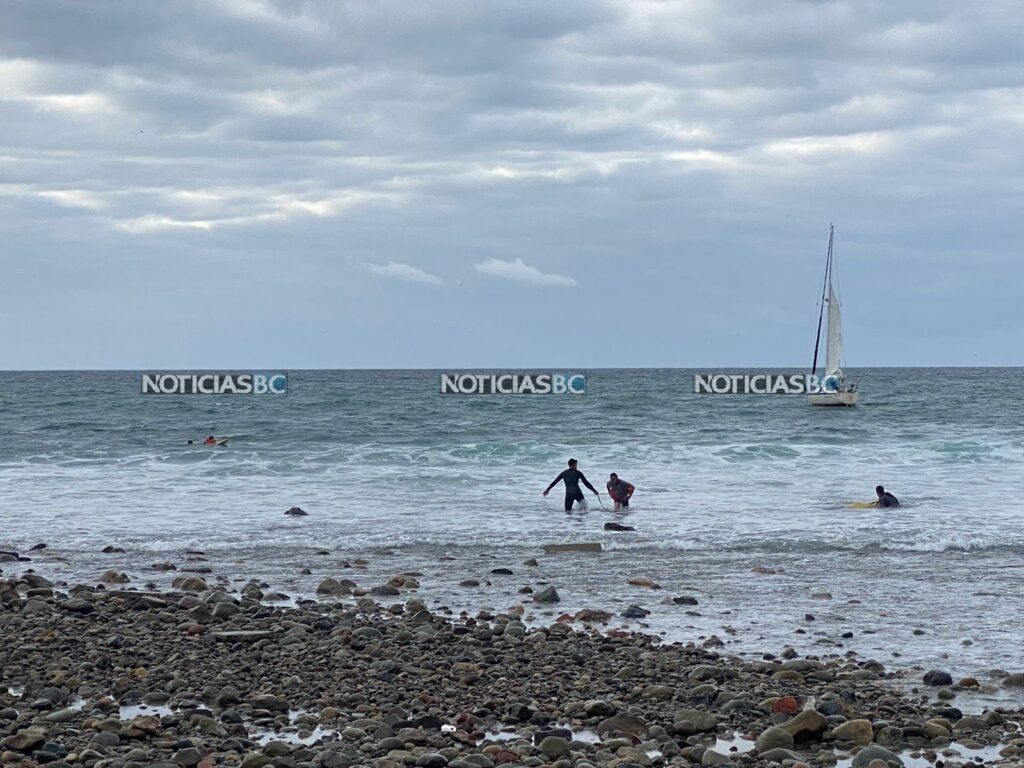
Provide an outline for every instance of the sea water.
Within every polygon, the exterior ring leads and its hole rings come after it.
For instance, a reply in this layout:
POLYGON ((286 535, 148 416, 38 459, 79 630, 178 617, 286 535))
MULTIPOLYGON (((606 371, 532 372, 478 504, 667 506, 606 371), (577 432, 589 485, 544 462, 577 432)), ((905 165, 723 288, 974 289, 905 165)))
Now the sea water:
POLYGON ((2 564, 5 576, 31 566, 52 578, 95 583, 108 568, 128 573, 132 587, 166 587, 187 568, 211 569, 204 578, 233 589, 253 577, 294 598, 312 595, 323 577, 349 578, 368 588, 406 571, 420 574, 418 596, 457 612, 525 605, 527 617, 540 622, 587 607, 611 611, 611 624, 663 634, 667 641, 721 639, 726 653, 757 654, 792 646, 802 653, 860 653, 892 667, 938 667, 984 678, 994 669, 1024 671, 1016 619, 1024 598, 1024 512, 1024 402, 1019 395, 1020 369, 871 369, 855 371, 863 397, 855 409, 812 408, 799 396, 694 395, 692 370, 590 370, 586 396, 441 396, 438 371, 291 371, 287 395, 142 396, 139 372, 0 372, 0 544, 33 556, 33 563, 2 564), (590 512, 564 513, 561 487, 540 495, 571 456, 599 490, 613 471, 637 487, 630 512, 614 516, 591 499, 590 512), (904 502, 898 510, 846 508, 850 502, 871 500, 879 482, 904 502), (544 556, 543 544, 599 542, 604 552, 544 556), (551 607, 531 603, 528 592, 551 584, 562 600, 551 607), (642 621, 620 618, 630 604, 651 611, 642 621), (226 448, 200 444, 207 433, 231 438, 226 448), (602 525, 612 519, 636 532, 607 532, 602 525), (630 578, 652 579, 660 590, 629 585, 630 578), (174 562, 179 572, 153 571, 158 562, 174 562), (308 511, 307 517, 286 517, 292 505, 308 511), (673 597, 694 597, 698 605, 677 605, 673 597), (107 545, 126 552, 101 554, 107 545))

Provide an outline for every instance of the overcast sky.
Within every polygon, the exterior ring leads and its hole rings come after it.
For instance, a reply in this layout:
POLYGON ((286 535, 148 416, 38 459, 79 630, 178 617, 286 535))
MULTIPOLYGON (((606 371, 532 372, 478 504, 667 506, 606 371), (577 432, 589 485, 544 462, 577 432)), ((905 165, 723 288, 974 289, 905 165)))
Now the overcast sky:
POLYGON ((0 368, 139 368, 805 366, 810 362, 830 222, 834 222, 849 365, 1024 365, 1024 161, 1024 14, 1017 0, 865 2, 718 0, 583 2, 359 2, 6 0, 0 11, 0 368))

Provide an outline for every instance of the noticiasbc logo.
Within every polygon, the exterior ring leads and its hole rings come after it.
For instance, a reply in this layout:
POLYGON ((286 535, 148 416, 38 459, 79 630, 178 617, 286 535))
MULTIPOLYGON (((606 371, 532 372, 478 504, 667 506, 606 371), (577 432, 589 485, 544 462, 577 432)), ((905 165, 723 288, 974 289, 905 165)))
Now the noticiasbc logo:
POLYGON ((587 376, 581 373, 449 373, 440 375, 440 394, 481 395, 569 394, 574 395, 586 395, 587 376))
POLYGON ((816 394, 839 391, 839 379, 833 375, 822 378, 812 374, 732 373, 707 373, 694 375, 693 388, 694 394, 787 395, 816 394))
POLYGON ((280 372, 238 373, 216 372, 186 373, 143 373, 141 381, 141 394, 177 395, 280 394, 287 394, 287 373, 280 372))

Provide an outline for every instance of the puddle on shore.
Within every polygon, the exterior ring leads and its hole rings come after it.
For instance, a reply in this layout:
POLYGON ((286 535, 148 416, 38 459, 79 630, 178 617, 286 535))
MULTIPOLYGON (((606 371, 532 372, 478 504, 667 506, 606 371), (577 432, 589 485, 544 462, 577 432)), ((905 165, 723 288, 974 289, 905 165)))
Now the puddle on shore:
POLYGON ((174 711, 168 705, 148 705, 143 703, 135 705, 123 705, 119 707, 119 718, 123 720, 131 720, 137 717, 144 716, 153 716, 160 717, 173 715, 174 711))
POLYGON ((741 734, 735 733, 731 739, 727 739, 720 737, 717 738, 715 744, 709 748, 719 753, 727 755, 734 753, 743 753, 753 750, 755 746, 755 741, 745 739, 741 734))
POLYGON ((288 744, 309 746, 321 739, 328 736, 337 737, 337 732, 317 725, 312 731, 304 730, 296 730, 276 731, 272 729, 254 728, 250 730, 250 738, 259 745, 263 746, 273 741, 280 741, 288 744))
MULTIPOLYGON (((532 742, 534 733, 522 733, 518 730, 511 730, 514 726, 505 726, 499 726, 500 730, 490 731, 481 739, 477 741, 477 745, 487 742, 507 742, 519 739, 532 742)), ((601 742, 601 737, 591 729, 573 729, 567 724, 556 724, 551 726, 547 726, 540 730, 556 730, 569 731, 572 736, 567 740, 574 740, 589 744, 596 744, 601 742)))
MULTIPOLYGON (((1006 745, 1002 744, 981 747, 972 749, 958 742, 953 742, 946 746, 931 748, 937 755, 938 760, 948 763, 951 759, 966 764, 971 763, 991 763, 1001 760, 999 753, 1006 745)), ((749 752, 755 748, 755 742, 744 738, 737 732, 731 739, 719 737, 714 745, 708 748, 724 755, 749 752)), ((904 768, 934 768, 935 764, 924 757, 927 750, 918 748, 895 753, 902 759, 904 768)), ((835 750, 838 760, 835 768, 852 768, 853 758, 846 750, 835 750)))
MULTIPOLYGON (((948 764, 952 760, 966 764, 972 761, 979 764, 996 762, 1000 760, 999 752, 1005 745, 986 746, 978 749, 972 749, 958 743, 954 742, 949 745, 935 750, 938 756, 937 760, 948 764)), ((937 764, 928 760, 920 749, 897 753, 903 763, 904 768, 933 768, 937 764)), ((836 768, 852 768, 853 757, 839 759, 836 768)))

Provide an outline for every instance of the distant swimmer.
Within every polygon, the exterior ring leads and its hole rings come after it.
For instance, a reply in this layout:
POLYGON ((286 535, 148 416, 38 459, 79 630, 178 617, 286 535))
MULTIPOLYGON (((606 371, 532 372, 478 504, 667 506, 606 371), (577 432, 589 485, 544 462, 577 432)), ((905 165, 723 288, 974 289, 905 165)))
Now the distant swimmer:
POLYGON ((886 491, 882 485, 878 485, 875 490, 878 498, 875 504, 879 507, 887 508, 900 506, 899 500, 892 494, 886 491))
MULTIPOLYGON (((207 438, 202 441, 202 444, 207 445, 225 446, 228 442, 228 438, 217 438, 210 434, 207 438)), ((190 439, 187 442, 188 445, 195 445, 194 441, 190 439)))
POLYGON ((577 460, 570 458, 568 462, 568 468, 560 473, 552 482, 542 494, 546 497, 552 488, 561 481, 565 483, 565 499, 564 506, 566 513, 572 510, 574 502, 578 502, 583 510, 587 509, 586 502, 580 486, 580 482, 599 497, 599 492, 591 485, 582 472, 577 469, 577 460))
POLYGON ((614 503, 614 509, 617 511, 623 508, 629 508, 629 501, 635 490, 635 486, 619 478, 616 473, 611 473, 609 481, 606 485, 609 495, 614 503))

